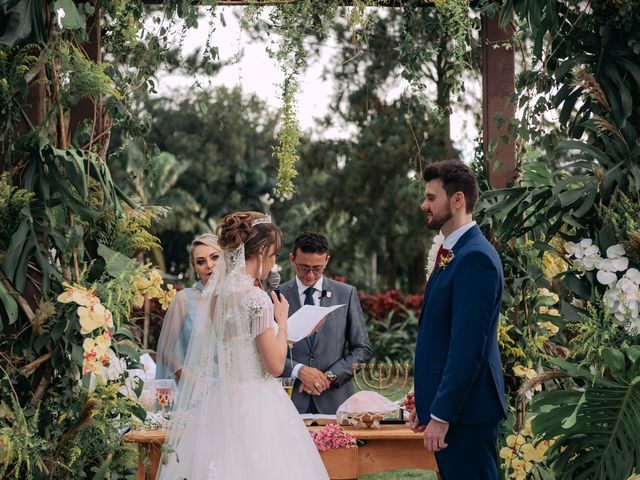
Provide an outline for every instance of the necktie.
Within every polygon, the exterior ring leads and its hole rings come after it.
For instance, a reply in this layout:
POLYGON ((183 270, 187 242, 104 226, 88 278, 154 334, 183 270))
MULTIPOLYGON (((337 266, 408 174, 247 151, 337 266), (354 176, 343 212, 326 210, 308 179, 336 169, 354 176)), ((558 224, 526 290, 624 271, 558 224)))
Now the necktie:
MULTIPOLYGON (((308 287, 304 292, 305 297, 304 304, 305 305, 315 305, 313 295, 316 290, 313 286, 312 287, 308 287)), ((309 344, 309 345, 312 349, 313 346, 315 341, 315 337, 316 333, 315 332, 313 333, 307 337, 309 344)))
POLYGON ((313 295, 316 289, 312 286, 303 291, 305 296, 304 305, 315 305, 313 295))

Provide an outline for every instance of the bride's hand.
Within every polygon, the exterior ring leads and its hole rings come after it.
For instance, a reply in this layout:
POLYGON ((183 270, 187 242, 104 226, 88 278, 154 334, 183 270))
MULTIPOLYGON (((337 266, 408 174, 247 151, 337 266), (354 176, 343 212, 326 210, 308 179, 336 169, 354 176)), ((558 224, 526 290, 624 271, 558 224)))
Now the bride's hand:
POLYGON ((280 293, 279 298, 276 292, 271 292, 271 297, 273 301, 274 305, 274 313, 275 319, 278 324, 280 328, 286 328, 287 326, 288 313, 289 309, 289 304, 284 296, 280 293))

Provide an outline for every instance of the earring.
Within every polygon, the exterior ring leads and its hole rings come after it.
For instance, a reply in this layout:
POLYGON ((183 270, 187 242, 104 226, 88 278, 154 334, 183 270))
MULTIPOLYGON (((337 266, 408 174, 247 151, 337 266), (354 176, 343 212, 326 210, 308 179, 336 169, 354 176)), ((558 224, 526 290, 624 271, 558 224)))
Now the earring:
POLYGON ((258 278, 261 279, 262 277, 263 265, 263 261, 262 257, 260 257, 259 262, 259 267, 258 278))

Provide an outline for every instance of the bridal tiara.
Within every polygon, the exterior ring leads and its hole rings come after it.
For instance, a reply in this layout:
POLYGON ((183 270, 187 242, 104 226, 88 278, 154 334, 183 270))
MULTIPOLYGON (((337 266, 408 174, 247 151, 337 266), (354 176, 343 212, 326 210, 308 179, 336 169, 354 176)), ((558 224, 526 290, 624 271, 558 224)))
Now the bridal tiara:
POLYGON ((257 225, 260 224, 268 223, 272 223, 272 219, 270 215, 266 215, 262 217, 260 217, 252 221, 251 225, 252 227, 257 225))

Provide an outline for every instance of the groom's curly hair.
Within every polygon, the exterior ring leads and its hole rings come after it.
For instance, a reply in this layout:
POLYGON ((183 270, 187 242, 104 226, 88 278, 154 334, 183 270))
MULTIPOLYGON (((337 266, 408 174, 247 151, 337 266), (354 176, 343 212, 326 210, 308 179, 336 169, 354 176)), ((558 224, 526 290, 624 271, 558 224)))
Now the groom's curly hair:
POLYGON ((478 198, 479 192, 477 181, 471 169, 460 160, 444 160, 429 164, 423 169, 422 176, 425 182, 437 179, 441 179, 445 192, 449 198, 456 192, 461 192, 464 194, 466 203, 466 213, 472 213, 475 207, 478 198))

